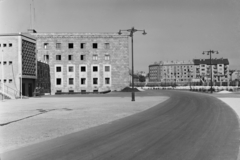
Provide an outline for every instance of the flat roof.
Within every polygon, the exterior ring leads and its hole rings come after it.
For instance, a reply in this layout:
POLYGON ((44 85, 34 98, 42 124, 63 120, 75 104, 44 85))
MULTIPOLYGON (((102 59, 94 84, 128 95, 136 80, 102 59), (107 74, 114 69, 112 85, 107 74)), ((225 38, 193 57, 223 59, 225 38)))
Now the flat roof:
POLYGON ((24 33, 20 32, 18 33, 6 33, 0 34, 0 37, 7 36, 23 36, 23 37, 31 39, 36 41, 36 38, 30 34, 28 33, 24 33))
POLYGON ((155 66, 159 66, 159 64, 151 64, 153 65, 149 65, 149 67, 155 66))
MULTIPOLYGON (((224 64, 229 65, 229 63, 228 59, 225 59, 222 58, 218 59, 211 59, 211 64, 213 65, 220 64, 224 64)), ((195 59, 193 60, 195 65, 204 64, 210 65, 210 59, 195 59)))

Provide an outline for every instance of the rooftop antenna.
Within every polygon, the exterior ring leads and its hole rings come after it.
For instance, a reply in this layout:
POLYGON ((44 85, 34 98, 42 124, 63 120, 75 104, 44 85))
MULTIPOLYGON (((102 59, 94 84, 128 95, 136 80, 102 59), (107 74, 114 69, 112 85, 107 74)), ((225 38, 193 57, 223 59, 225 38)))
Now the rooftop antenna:
POLYGON ((34 0, 32 0, 32 3, 30 3, 30 29, 33 29, 34 28, 33 24, 34 26, 35 18, 35 13, 34 0), (33 15, 32 16, 32 14, 33 14, 33 15))
MULTIPOLYGON (((35 11, 35 7, 34 0, 32 0, 33 4, 33 16, 34 14, 33 19, 33 25, 34 25, 36 18, 35 11)), ((32 26, 33 28, 35 27, 33 26, 32 26)))
POLYGON ((30 29, 32 29, 32 15, 31 6, 31 2, 30 4, 30 29))

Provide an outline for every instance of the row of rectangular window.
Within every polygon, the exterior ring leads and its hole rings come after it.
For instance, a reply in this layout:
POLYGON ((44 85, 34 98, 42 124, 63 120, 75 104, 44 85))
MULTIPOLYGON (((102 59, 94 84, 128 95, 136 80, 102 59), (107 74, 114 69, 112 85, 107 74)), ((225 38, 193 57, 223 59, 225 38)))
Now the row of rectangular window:
MULTIPOLYGON (((85 61, 86 59, 86 55, 80 55, 80 60, 85 61)), ((61 60, 62 60, 61 56, 62 57, 61 55, 56 55, 56 60, 60 61, 61 60)), ((44 57, 43 57, 45 61, 48 61, 49 59, 49 55, 44 55, 44 57)), ((98 55, 93 55, 92 59, 96 61, 97 59, 98 61, 98 55)), ((68 60, 71 61, 73 60, 73 55, 68 55, 68 60)), ((110 60, 110 55, 105 55, 105 60, 110 60)))
MULTIPOLYGON (((56 85, 62 85, 62 78, 56 78, 56 85)), ((110 79, 111 78, 107 77, 105 78, 104 79, 105 85, 109 85, 110 83, 110 79)), ((68 85, 74 85, 74 78, 69 78, 68 81, 68 85)), ((94 85, 98 85, 98 82, 99 78, 93 78, 92 81, 94 85)), ((81 80, 80 81, 81 85, 86 85, 86 78, 81 78, 81 80)))
MULTIPOLYGON (((0 47, 7 47, 7 44, 5 43, 1 44, 0 43, 0 47)), ((9 42, 8 47, 12 47, 12 43, 10 43, 9 42)))
MULTIPOLYGON (((110 49, 110 43, 104 43, 104 49, 110 49)), ((68 43, 68 49, 73 49, 74 47, 74 43, 68 43)), ((80 43, 80 48, 82 49, 86 49, 86 43, 80 43)), ((92 48, 94 49, 98 49, 98 43, 92 43, 92 48)), ((44 43, 43 45, 44 49, 49 49, 49 43, 44 43)), ((61 43, 56 43, 56 49, 61 49, 62 47, 61 48, 61 43)))
MULTIPOLYGON (((12 79, 8 79, 8 83, 12 83, 12 79)), ((3 82, 6 83, 7 83, 7 79, 4 79, 3 82)), ((2 82, 2 79, 0 79, 0 82, 2 82)))
MULTIPOLYGON (((3 61, 3 65, 7 65, 7 61, 3 61)), ((8 64, 11 65, 12 65, 12 61, 9 61, 8 64)), ((0 63, 1 65, 1 60, 0 63)))
MULTIPOLYGON (((74 67, 72 66, 68 66, 68 72, 74 72, 74 67)), ((81 66, 80 69, 81 72, 86 72, 86 66, 81 66)), ((92 69, 93 72, 98 72, 98 66, 93 66, 92 69)), ((110 72, 110 66, 105 66, 104 69, 105 72, 110 72)), ((56 68, 56 72, 62 72, 62 67, 58 66, 56 68)))

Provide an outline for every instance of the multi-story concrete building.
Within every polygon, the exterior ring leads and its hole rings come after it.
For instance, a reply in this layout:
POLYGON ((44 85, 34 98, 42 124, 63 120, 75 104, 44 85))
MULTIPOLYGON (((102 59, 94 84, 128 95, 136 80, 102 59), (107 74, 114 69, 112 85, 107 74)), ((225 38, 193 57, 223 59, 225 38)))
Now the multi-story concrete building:
POLYGON ((161 61, 158 63, 156 63, 152 65, 149 65, 149 81, 152 82, 160 82, 169 84, 173 84, 176 83, 176 84, 189 82, 190 80, 194 78, 194 74, 193 70, 194 66, 193 61, 161 61))
POLYGON ((161 80, 167 83, 174 83, 179 84, 190 82, 192 78, 194 78, 193 74, 194 75, 193 71, 194 65, 192 61, 163 61, 160 66, 160 76, 161 80))
POLYGON ((1 92, 3 92, 3 88, 6 95, 13 97, 17 97, 21 95, 21 90, 23 95, 32 96, 35 87, 35 83, 37 78, 37 59, 35 51, 36 49, 36 41, 34 37, 28 34, 17 33, 15 34, 0 34, 0 57, 1 61, 0 70, 1 88, 1 92))
POLYGON ((210 82, 211 78, 211 68, 212 65, 212 81, 215 82, 229 82, 229 63, 228 59, 224 59, 223 58, 219 59, 212 59, 211 64, 211 66, 210 67, 210 60, 208 59, 196 59, 192 60, 194 61, 196 77, 197 79, 201 79, 206 82, 210 82))
POLYGON ((231 74, 230 75, 230 80, 233 81, 240 81, 240 70, 233 70, 231 74))
MULTIPOLYGON (((152 82, 159 82, 169 84, 186 84, 192 82, 210 82, 211 77, 210 76, 210 60, 208 59, 192 59, 194 60, 184 61, 161 61, 152 65, 149 65, 149 81, 152 82)), ((229 68, 229 64, 228 59, 212 59, 212 76, 213 82, 228 82, 229 78, 228 76, 229 68)))
POLYGON ((128 76, 129 70, 128 35, 119 35, 116 33, 39 33, 33 32, 32 35, 37 39, 37 54, 38 60, 44 61, 48 63, 50 67, 51 83, 51 94, 55 94, 57 92, 95 92, 109 90, 119 90, 129 85, 129 80, 128 76))
POLYGON ((160 64, 156 62, 154 64, 150 65, 149 66, 149 82, 160 82, 161 81, 160 76, 160 64))

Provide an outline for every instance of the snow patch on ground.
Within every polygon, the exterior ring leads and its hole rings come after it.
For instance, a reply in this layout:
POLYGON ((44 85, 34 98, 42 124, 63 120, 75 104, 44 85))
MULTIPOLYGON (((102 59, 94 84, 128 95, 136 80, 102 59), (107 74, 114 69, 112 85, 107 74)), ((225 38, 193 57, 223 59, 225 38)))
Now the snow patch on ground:
POLYGON ((223 94, 221 93, 232 93, 232 92, 224 90, 225 91, 221 91, 217 93, 223 94))
POLYGON ((138 87, 136 88, 140 91, 146 91, 140 87, 138 87))
POLYGON ((17 121, 0 127, 0 153, 19 148, 32 144, 47 140, 68 134, 89 128, 113 121, 143 111, 152 107, 168 99, 168 97, 162 96, 155 96, 151 97, 136 97, 136 101, 133 103, 129 97, 90 97, 48 98, 33 98, 21 100, 15 100, 0 102, 0 124, 6 123, 8 122, 17 121), (37 115, 26 119, 23 118, 35 115, 37 115), (24 120, 16 121, 20 119, 24 120))
POLYGON ((219 98, 220 100, 224 102, 228 105, 236 112, 239 117, 240 117, 240 104, 239 106, 240 102, 240 98, 219 98))

